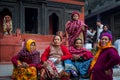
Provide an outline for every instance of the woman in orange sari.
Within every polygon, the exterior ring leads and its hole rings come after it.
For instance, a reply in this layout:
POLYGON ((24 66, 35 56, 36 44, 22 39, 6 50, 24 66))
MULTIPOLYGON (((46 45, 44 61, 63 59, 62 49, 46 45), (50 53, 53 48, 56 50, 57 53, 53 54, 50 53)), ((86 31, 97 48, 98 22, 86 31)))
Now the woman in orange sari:
POLYGON ((108 33, 103 33, 100 38, 100 40, 98 44, 98 50, 91 63, 90 70, 91 75, 90 80, 113 80, 112 73, 113 75, 113 71, 112 68, 120 62, 120 56, 118 54, 117 50, 113 47, 111 42, 112 40, 112 35, 108 33))

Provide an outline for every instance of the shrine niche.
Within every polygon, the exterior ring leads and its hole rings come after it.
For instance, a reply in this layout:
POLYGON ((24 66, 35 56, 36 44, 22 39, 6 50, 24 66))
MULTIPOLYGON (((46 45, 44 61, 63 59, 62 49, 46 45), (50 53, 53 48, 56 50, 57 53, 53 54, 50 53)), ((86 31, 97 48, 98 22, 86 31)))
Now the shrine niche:
POLYGON ((0 30, 1 34, 11 34, 12 32, 13 25, 12 24, 12 15, 11 11, 7 8, 5 8, 1 10, 0 15, 0 30))
POLYGON ((3 19, 3 31, 5 35, 11 35, 12 33, 13 25, 12 24, 12 20, 11 16, 7 15, 5 15, 3 19))
POLYGON ((55 14, 57 13, 52 13, 49 17, 49 34, 55 35, 57 32, 59 28, 59 17, 55 14))
POLYGON ((38 29, 38 18, 37 20, 38 16, 38 9, 36 8, 29 8, 25 7, 25 33, 36 33, 37 35, 38 31, 37 32, 38 29))

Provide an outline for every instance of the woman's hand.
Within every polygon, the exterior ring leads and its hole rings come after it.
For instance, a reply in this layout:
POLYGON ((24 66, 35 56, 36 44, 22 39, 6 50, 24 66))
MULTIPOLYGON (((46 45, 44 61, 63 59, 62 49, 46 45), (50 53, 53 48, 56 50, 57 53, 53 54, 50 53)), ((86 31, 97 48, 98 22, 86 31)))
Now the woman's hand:
POLYGON ((82 30, 85 31, 85 26, 82 26, 82 30))
POLYGON ((111 73, 111 70, 109 69, 110 70, 105 70, 105 74, 108 75, 112 74, 111 73))
POLYGON ((59 64, 61 62, 61 58, 58 58, 55 62, 55 64, 59 64))
POLYGON ((17 66, 18 68, 22 68, 24 66, 22 64, 18 64, 17 66))
POLYGON ((80 56, 78 55, 73 55, 73 59, 76 60, 80 58, 80 56))
POLYGON ((47 67, 48 62, 47 64, 46 60, 43 64, 44 67, 47 67))
POLYGON ((27 62, 22 62, 23 67, 29 67, 29 64, 25 63, 27 62))

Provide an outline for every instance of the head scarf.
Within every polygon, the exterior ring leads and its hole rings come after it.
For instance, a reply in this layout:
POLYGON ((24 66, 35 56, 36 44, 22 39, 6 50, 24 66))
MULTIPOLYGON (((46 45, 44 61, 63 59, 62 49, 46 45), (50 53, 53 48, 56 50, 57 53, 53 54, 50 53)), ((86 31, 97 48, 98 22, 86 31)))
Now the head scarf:
POLYGON ((29 63, 27 64, 34 63, 36 64, 39 63, 40 57, 39 56, 39 52, 36 50, 35 50, 31 52, 30 51, 30 47, 32 42, 35 42, 35 40, 29 39, 26 41, 25 41, 23 49, 22 48, 18 54, 18 56, 21 62, 22 61, 29 63))
POLYGON ((112 35, 111 34, 106 32, 107 33, 103 33, 100 37, 100 40, 103 36, 107 36, 111 42, 112 40, 112 35))
POLYGON ((73 17, 76 13, 79 17, 80 16, 79 12, 75 11, 73 13, 72 11, 71 18, 72 20, 73 18, 73 17))
POLYGON ((35 40, 30 39, 28 40, 27 40, 26 44, 26 48, 30 53, 30 49, 31 43, 33 43, 34 42, 35 44, 35 40))

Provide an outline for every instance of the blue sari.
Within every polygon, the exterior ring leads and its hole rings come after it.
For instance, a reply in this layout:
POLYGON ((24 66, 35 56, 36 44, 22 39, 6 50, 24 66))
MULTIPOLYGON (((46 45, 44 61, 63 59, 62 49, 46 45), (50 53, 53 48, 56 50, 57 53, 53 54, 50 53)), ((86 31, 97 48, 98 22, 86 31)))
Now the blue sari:
POLYGON ((72 62, 68 63, 74 65, 77 70, 77 71, 80 76, 84 76, 84 75, 88 74, 89 67, 93 58, 93 56, 92 52, 91 52, 88 50, 84 48, 77 49, 73 46, 72 45, 69 49, 69 51, 73 54, 71 55, 76 55, 80 56, 80 58, 76 60, 75 60, 73 56, 72 62))
POLYGON ((84 75, 88 74, 89 67, 92 60, 92 58, 88 60, 81 62, 83 61, 79 62, 81 61, 73 61, 73 63, 75 66, 79 74, 83 76, 84 75))
POLYGON ((75 66, 74 66, 72 61, 69 59, 67 60, 65 60, 64 63, 65 71, 67 72, 71 72, 69 71, 73 70, 77 72, 77 70, 75 66))

